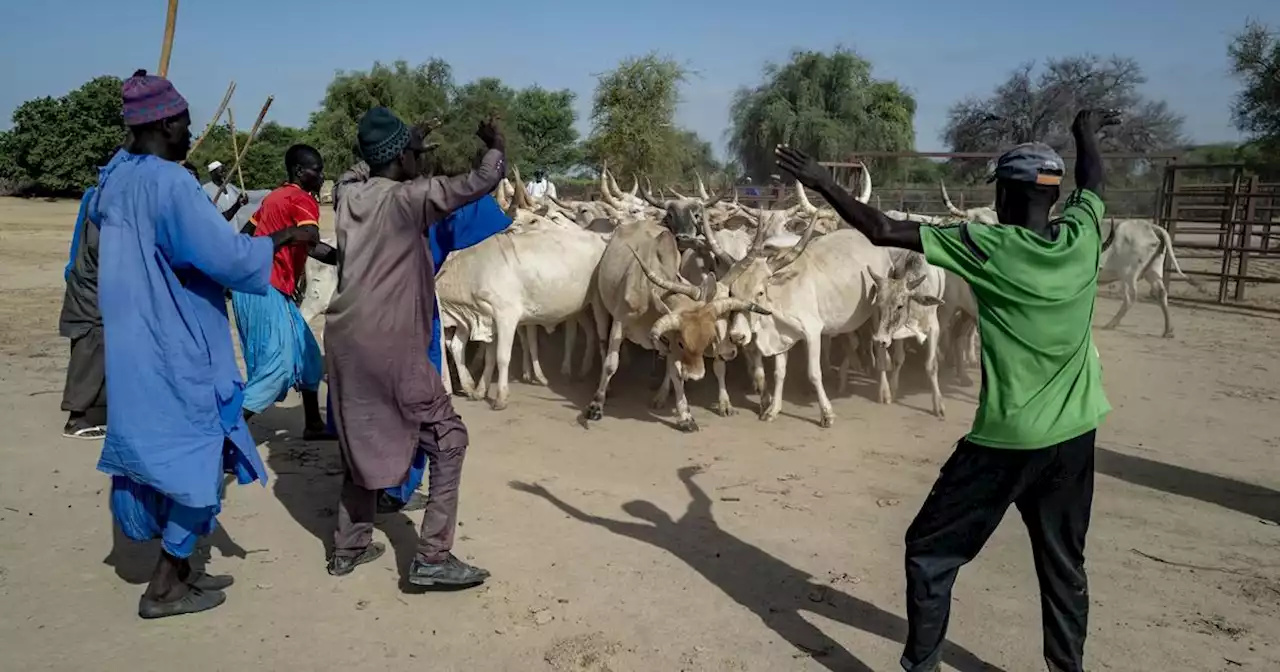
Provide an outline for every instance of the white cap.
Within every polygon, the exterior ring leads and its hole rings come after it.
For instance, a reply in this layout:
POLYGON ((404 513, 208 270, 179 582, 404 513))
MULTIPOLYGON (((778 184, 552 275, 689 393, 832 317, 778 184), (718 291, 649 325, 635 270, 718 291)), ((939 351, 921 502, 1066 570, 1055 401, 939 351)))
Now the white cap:
POLYGON ((222 167, 224 165, 219 161, 214 161, 207 166, 208 170, 212 171, 222 167))

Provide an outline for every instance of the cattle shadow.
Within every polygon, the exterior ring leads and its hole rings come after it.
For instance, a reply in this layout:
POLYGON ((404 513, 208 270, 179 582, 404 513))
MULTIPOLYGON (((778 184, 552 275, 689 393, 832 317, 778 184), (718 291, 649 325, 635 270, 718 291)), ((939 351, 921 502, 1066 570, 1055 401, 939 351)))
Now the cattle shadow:
POLYGON ((1262 520, 1280 523, 1280 491, 1227 477, 1194 470, 1111 449, 1098 444, 1096 451, 1096 471, 1132 484, 1222 507, 1262 520))
MULTIPOLYGON (((146 542, 135 542, 126 536, 118 523, 112 519, 112 546, 103 563, 113 568, 119 578, 132 585, 141 585, 149 582, 161 550, 161 543, 159 539, 146 542)), ((195 552, 190 559, 194 570, 203 571, 212 557, 212 551, 217 549, 222 557, 246 558, 250 552, 235 542, 220 521, 214 531, 206 537, 200 539, 195 552)))
MULTIPOLYGON (((323 566, 332 550, 343 471, 341 455, 336 441, 304 441, 301 436, 302 407, 273 406, 252 419, 249 424, 256 443, 265 449, 266 462, 273 475, 271 487, 273 494, 297 524, 315 536, 319 543, 315 557, 316 565, 323 566)), ((385 534, 394 552, 402 589, 407 589, 407 571, 416 552, 418 540, 416 524, 404 513, 377 515, 374 526, 385 534)))
MULTIPOLYGON (((905 619, 824 583, 814 581, 811 575, 732 535, 719 527, 712 513, 712 499, 693 481, 700 468, 684 467, 677 474, 692 498, 686 512, 677 520, 647 500, 623 503, 622 510, 643 523, 593 516, 561 500, 541 485, 511 482, 511 488, 540 497, 574 519, 599 526, 615 534, 655 546, 680 559, 740 605, 750 610, 770 629, 830 671, 869 671, 873 669, 809 622, 801 612, 816 614, 895 642, 904 642, 907 629, 905 619)), ((948 642, 944 648, 944 660, 959 671, 1002 670, 967 650, 948 642)))

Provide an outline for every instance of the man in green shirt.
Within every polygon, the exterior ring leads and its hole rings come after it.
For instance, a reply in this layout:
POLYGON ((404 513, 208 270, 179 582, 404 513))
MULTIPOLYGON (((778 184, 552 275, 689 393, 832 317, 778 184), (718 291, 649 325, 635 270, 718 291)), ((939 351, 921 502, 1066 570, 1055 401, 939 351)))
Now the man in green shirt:
POLYGON ((1063 160, 1047 145, 1032 142, 1014 148, 999 158, 994 175, 999 226, 968 222, 952 226, 932 226, 890 219, 835 184, 827 170, 799 151, 782 145, 776 151, 778 166, 823 195, 840 216, 876 244, 922 252, 929 263, 951 271, 971 284, 977 303, 982 355, 982 385, 972 431, 960 440, 906 535, 908 638, 900 664, 910 672, 939 670, 952 590, 959 568, 976 557, 1011 505, 1016 505, 1028 529, 1040 587, 1046 663, 1053 672, 1081 672, 1087 624, 1088 596, 1083 554, 1092 501, 1096 429, 1110 409, 1102 389, 1101 368, 1091 335, 1101 244, 1103 166, 1097 140, 1099 129, 1120 122, 1115 111, 1082 110, 1072 126, 1077 152, 1075 175, 1077 190, 1067 199, 1061 217, 1049 219, 1064 172, 1063 160))

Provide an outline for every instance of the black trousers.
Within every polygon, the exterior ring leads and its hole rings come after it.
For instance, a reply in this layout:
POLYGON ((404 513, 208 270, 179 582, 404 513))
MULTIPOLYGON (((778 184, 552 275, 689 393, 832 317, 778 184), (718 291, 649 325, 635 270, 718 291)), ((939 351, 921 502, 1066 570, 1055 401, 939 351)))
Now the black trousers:
POLYGON ((83 415, 87 426, 106 425, 105 350, 102 326, 92 328, 87 334, 71 341, 68 364, 61 409, 74 414, 83 415))
POLYGON ((961 440, 906 534, 905 566, 907 583, 908 637, 901 664, 908 672, 931 671, 938 663, 949 619, 951 593, 959 568, 975 557, 1001 521, 1010 504, 1016 505, 1029 533, 1040 591, 1045 657, 1051 671, 1081 672, 1087 625, 1088 597, 1084 560, 1085 539, 1090 519, 1094 479, 1095 430, 1053 446, 1037 450, 992 449, 961 440))

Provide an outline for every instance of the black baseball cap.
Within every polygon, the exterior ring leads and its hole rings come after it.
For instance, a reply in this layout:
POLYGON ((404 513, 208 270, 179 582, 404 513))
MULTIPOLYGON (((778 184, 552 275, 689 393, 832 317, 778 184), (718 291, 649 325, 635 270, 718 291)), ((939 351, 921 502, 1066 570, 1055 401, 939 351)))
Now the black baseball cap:
POLYGON ((991 182, 998 179, 1032 183, 1043 185, 1060 185, 1065 171, 1065 164, 1061 156, 1049 146, 1043 143, 1033 142, 1019 145, 1011 149, 999 157, 994 170, 986 181, 991 182))

